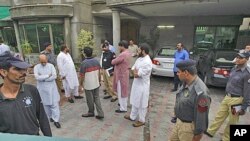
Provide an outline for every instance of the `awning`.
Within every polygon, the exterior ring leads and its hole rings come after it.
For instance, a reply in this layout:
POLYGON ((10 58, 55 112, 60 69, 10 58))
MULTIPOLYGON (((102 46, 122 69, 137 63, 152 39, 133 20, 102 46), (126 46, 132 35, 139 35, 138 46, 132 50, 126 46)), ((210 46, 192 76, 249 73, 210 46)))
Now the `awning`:
POLYGON ((0 19, 6 18, 6 17, 10 16, 10 12, 9 11, 10 7, 6 6, 0 6, 0 19))

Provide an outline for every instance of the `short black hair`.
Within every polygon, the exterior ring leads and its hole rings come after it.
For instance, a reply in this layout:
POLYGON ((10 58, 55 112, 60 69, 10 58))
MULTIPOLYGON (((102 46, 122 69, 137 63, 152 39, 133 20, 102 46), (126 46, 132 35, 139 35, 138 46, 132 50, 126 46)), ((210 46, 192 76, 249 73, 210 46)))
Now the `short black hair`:
POLYGON ((84 50, 84 54, 88 57, 92 57, 93 49, 89 47, 85 47, 84 50))
POLYGON ((143 51, 144 50, 146 54, 149 54, 149 50, 150 46, 146 43, 143 43, 139 45, 139 48, 143 51))
POLYGON ((62 45, 61 46, 61 51, 63 51, 68 47, 64 44, 62 45))
POLYGON ((128 41, 124 40, 123 40, 119 42, 118 45, 123 47, 127 49, 128 49, 128 41))
POLYGON ((45 48, 46 48, 52 44, 48 42, 46 42, 43 44, 45 48))

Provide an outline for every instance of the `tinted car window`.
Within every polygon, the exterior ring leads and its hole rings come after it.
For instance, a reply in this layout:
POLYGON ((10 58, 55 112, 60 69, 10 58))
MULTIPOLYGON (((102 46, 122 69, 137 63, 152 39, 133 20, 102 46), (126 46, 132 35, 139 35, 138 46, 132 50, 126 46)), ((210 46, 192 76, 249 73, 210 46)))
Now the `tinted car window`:
POLYGON ((162 56, 173 57, 176 50, 172 49, 165 48, 161 48, 159 52, 158 51, 158 56, 162 56))
POLYGON ((235 56, 235 52, 227 52, 219 51, 221 52, 217 52, 216 56, 216 60, 217 62, 226 63, 230 63, 234 60, 235 56))

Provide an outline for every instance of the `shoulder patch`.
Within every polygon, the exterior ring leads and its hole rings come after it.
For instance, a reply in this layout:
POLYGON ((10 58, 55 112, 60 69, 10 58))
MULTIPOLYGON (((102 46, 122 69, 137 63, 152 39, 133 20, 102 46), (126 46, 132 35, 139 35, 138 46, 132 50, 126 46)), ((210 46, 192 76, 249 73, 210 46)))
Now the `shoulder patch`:
POLYGON ((198 107, 197 107, 199 112, 206 112, 208 109, 209 102, 208 99, 204 98, 200 98, 198 101, 198 107))
POLYGON ((199 95, 204 93, 203 89, 198 85, 194 85, 194 88, 197 94, 198 95, 199 95))

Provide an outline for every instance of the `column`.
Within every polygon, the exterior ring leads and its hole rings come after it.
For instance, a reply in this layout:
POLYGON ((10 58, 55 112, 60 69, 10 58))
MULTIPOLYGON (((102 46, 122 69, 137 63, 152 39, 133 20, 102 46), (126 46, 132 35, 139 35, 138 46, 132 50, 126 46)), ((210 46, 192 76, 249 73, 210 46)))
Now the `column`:
POLYGON ((116 49, 116 53, 119 53, 118 48, 118 43, 119 43, 121 39, 120 38, 121 27, 120 14, 119 10, 114 8, 113 10, 112 8, 112 15, 113 31, 113 45, 116 49))
POLYGON ((70 23, 70 19, 71 18, 67 17, 65 18, 64 19, 64 24, 65 38, 65 45, 71 49, 71 52, 73 50, 71 44, 71 30, 70 23))
POLYGON ((17 45, 18 51, 21 55, 23 55, 24 58, 23 52, 22 54, 22 51, 20 39, 20 35, 19 37, 20 33, 19 35, 18 22, 17 21, 13 21, 15 33, 17 45))

